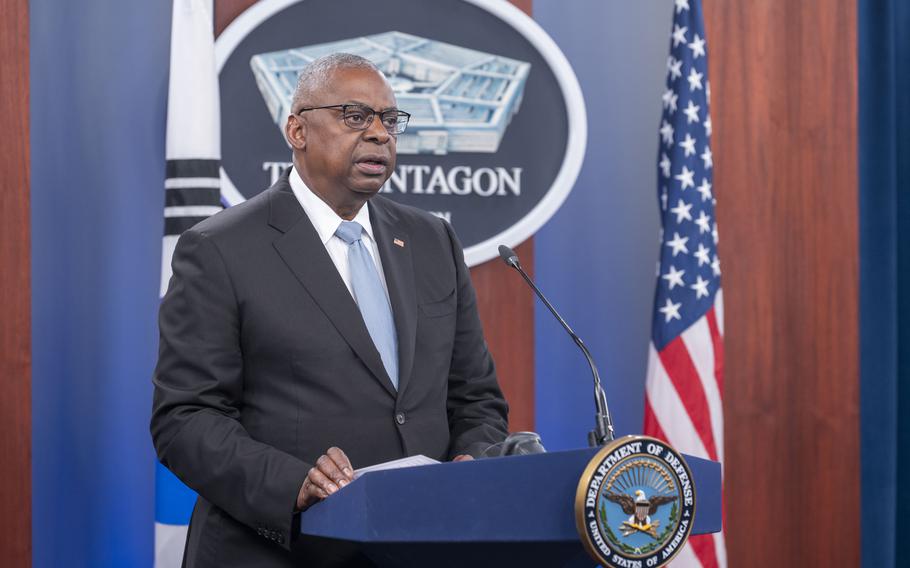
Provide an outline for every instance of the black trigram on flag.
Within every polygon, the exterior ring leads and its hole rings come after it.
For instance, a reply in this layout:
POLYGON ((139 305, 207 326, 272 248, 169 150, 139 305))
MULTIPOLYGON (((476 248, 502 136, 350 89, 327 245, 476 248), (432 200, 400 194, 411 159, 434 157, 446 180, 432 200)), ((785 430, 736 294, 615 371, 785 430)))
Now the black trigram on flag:
POLYGON ((168 159, 165 186, 166 191, 165 206, 165 235, 180 235, 183 231, 209 216, 221 210, 222 206, 220 191, 219 160, 209 159, 168 159))

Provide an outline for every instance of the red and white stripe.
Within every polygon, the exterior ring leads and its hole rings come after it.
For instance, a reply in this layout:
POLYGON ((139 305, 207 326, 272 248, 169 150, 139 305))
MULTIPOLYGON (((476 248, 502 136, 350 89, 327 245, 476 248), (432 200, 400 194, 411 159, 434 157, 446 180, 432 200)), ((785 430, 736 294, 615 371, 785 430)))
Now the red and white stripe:
MULTIPOLYGON (((724 435, 723 420, 723 301, 720 289, 716 295, 714 306, 701 318, 658 352, 652 342, 649 357, 645 403, 645 434, 665 440, 679 452, 716 461, 723 462, 724 435)), ((712 568, 723 568, 727 566, 724 538, 722 532, 711 535, 693 536, 673 562, 673 566, 712 568)))

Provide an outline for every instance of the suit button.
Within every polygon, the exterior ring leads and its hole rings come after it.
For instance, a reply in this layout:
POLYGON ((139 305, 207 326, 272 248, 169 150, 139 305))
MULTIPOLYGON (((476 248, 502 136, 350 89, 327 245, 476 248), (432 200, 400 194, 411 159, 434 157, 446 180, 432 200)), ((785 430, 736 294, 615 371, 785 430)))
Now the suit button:
POLYGON ((395 414, 395 419, 397 423, 397 424, 401 425, 405 424, 406 420, 405 414, 403 412, 399 412, 395 414))

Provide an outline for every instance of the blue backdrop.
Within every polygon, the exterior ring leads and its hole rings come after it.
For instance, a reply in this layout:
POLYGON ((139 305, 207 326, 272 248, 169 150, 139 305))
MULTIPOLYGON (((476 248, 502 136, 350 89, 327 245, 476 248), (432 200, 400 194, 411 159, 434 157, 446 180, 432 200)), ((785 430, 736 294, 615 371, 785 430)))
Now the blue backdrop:
POLYGON ((164 175, 164 132, 169 50, 170 3, 114 0, 57 1, 37 0, 30 2, 32 203, 33 412, 33 564, 36 568, 150 566, 153 553, 153 452, 148 431, 151 394, 150 373, 155 361, 164 175))
POLYGON ((859 0, 859 43, 860 264, 861 362, 862 552, 864 568, 906 565, 906 553, 899 555, 899 522, 910 510, 910 333, 910 193, 910 59, 910 4, 904 0, 859 0))
MULTIPOLYGON (((591 0, 565 2, 536 0, 533 7, 534 18, 554 38, 574 68, 582 88, 588 115, 588 143, 584 163, 575 187, 563 206, 535 237, 535 270, 539 286, 589 347, 598 365, 618 435, 643 431, 644 387, 659 251, 659 218, 657 184, 657 148, 673 6, 672 0, 645 2, 606 2, 591 0)), ((585 447, 595 420, 590 371, 581 353, 541 303, 536 304, 536 425, 548 450, 585 447)))

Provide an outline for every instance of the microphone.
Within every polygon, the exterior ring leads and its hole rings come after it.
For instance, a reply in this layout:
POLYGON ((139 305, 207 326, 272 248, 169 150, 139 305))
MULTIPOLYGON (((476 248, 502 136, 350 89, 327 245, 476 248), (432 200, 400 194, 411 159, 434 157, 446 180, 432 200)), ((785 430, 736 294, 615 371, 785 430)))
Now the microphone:
POLYGON ((575 343, 582 351, 590 367, 593 376, 594 388, 594 398, 596 410, 594 430, 590 431, 588 435, 589 446, 595 447, 604 445, 614 439, 614 430, 605 395, 597 369, 590 352, 583 342, 560 315, 522 268, 517 254, 510 248, 501 244, 498 249, 501 258, 509 266, 517 270, 544 304, 559 322, 575 343))
POLYGON ((507 438, 503 441, 490 446, 483 451, 481 457, 489 457, 538 454, 546 452, 539 435, 535 432, 522 431, 509 434, 507 438))

